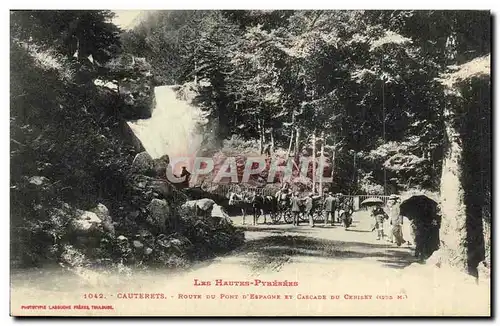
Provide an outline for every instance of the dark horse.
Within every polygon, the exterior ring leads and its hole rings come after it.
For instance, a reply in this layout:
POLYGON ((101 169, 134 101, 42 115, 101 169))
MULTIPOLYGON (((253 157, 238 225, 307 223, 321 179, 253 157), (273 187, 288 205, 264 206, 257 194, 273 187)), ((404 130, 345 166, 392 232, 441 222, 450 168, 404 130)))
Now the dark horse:
POLYGON ((257 225, 258 220, 261 215, 265 216, 264 217, 264 223, 267 224, 267 218, 266 214, 272 214, 276 212, 276 208, 275 201, 274 197, 270 196, 265 196, 258 194, 254 191, 252 194, 246 193, 238 194, 232 191, 229 196, 229 206, 239 207, 243 216, 243 223, 245 225, 246 215, 251 213, 253 216, 253 225, 257 225))
POLYGON ((243 224, 245 224, 247 212, 248 213, 253 211, 253 206, 252 201, 249 195, 246 193, 237 194, 236 192, 230 192, 229 195, 229 206, 233 206, 239 208, 243 217, 242 225, 243 224))
POLYGON ((252 202, 252 210, 254 218, 254 225, 256 225, 260 216, 263 215, 264 217, 264 224, 267 224, 267 215, 277 214, 277 202, 274 196, 267 196, 258 194, 254 194, 252 202))

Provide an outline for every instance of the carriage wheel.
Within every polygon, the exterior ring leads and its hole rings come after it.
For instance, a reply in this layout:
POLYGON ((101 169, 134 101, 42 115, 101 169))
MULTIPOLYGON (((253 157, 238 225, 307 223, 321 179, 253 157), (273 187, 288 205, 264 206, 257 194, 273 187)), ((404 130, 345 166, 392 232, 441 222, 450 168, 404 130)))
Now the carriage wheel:
POLYGON ((313 214, 313 218, 314 222, 324 221, 323 220, 324 218, 321 210, 316 210, 313 214))
POLYGON ((281 215, 277 212, 271 212, 270 215, 271 220, 273 224, 274 224, 278 223, 281 219, 281 215))
POLYGON ((293 222, 293 218, 292 214, 290 210, 287 210, 282 213, 283 215, 283 216, 285 223, 289 223, 293 222))

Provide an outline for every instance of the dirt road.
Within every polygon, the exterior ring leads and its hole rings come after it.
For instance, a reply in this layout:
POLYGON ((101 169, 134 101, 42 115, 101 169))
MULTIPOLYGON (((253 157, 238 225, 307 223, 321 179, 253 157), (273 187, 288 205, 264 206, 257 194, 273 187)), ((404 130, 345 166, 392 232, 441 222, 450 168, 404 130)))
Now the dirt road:
POLYGON ((384 240, 376 240, 376 233, 371 231, 372 221, 366 212, 361 211, 354 214, 352 226, 347 230, 339 224, 324 226, 323 222, 317 223, 313 229, 306 222, 296 227, 290 224, 264 224, 263 218, 259 219, 260 224, 256 226, 248 225, 249 218, 245 218, 247 225, 243 225, 241 216, 233 218, 234 223, 245 230, 246 245, 234 252, 234 256, 246 257, 248 265, 256 270, 268 268, 279 270, 283 264, 291 264, 311 260, 337 264, 344 260, 353 260, 371 262, 381 267, 394 268, 403 268, 415 262, 412 249, 405 245, 399 247, 384 240))
MULTIPOLYGON (((370 232, 371 220, 361 212, 354 216, 354 224, 348 231, 339 226, 318 227, 282 225, 270 225, 244 226, 247 242, 232 253, 198 264, 188 271, 175 273, 159 270, 134 273, 130 275, 93 273, 78 276, 42 271, 13 276, 12 308, 17 314, 76 315, 143 315, 166 316, 178 315, 203 316, 211 315, 290 316, 309 316, 454 315, 489 315, 489 283, 477 284, 469 278, 454 271, 413 263, 412 250, 376 240, 374 233, 370 232), (21 305, 29 304, 85 304, 111 305, 113 310, 20 310, 21 305), (143 297, 147 294, 156 293, 162 295, 153 300, 143 297), (103 298, 89 299, 87 294, 94 294, 103 298)), ((241 223, 241 218, 233 218, 236 225, 241 223)))

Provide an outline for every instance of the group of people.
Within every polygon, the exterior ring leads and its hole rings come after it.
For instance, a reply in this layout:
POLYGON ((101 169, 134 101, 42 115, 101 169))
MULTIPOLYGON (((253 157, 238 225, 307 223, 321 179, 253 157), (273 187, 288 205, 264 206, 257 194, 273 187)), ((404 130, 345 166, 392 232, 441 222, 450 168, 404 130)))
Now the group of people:
POLYGON ((387 207, 388 212, 387 214, 380 204, 372 206, 371 215, 374 219, 374 224, 372 230, 377 232, 377 240, 386 240, 391 243, 395 243, 398 247, 405 243, 411 246, 413 240, 415 237, 415 224, 402 215, 401 216, 399 206, 398 204, 400 200, 399 196, 395 195, 391 195, 388 200, 387 207), (389 232, 386 232, 387 228, 389 232))
MULTIPOLYGON (((314 227, 315 225, 315 221, 314 216, 318 210, 322 210, 324 225, 327 226, 329 222, 333 226, 335 222, 340 223, 346 222, 341 220, 342 213, 346 214, 350 219, 350 216, 352 209, 347 202, 343 199, 342 194, 339 193, 335 195, 331 192, 326 192, 325 194, 321 195, 311 192, 305 196, 298 191, 292 193, 289 188, 288 184, 286 184, 277 192, 275 196, 278 200, 278 208, 285 211, 289 205, 292 214, 294 226, 298 226, 300 222, 300 214, 304 214, 309 219, 309 226, 314 227)), ((347 222, 346 228, 351 224, 347 222)))
POLYGON ((390 195, 387 205, 387 214, 380 204, 372 207, 371 214, 375 221, 372 231, 377 231, 377 240, 385 240, 398 246, 405 244, 415 248, 415 257, 422 259, 428 258, 440 245, 439 235, 440 223, 440 216, 436 210, 436 206, 429 206, 421 205, 417 206, 417 211, 413 211, 411 219, 402 214, 400 210, 400 198, 396 195, 390 195))

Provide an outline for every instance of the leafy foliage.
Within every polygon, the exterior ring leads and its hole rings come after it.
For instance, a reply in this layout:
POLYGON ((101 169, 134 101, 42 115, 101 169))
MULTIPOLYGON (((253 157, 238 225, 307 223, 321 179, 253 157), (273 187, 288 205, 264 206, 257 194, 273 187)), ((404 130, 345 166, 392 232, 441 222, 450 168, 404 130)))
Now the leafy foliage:
POLYGON ((489 17, 488 12, 400 11, 337 11, 319 10, 297 11, 230 11, 169 11, 157 12, 127 34, 136 49, 150 60, 163 81, 171 83, 206 82, 200 89, 197 104, 209 113, 210 130, 215 130, 216 148, 223 148, 223 140, 235 134, 245 139, 267 139, 272 132, 276 148, 287 148, 299 132, 299 144, 294 144, 295 152, 312 145, 310 135, 324 132, 326 145, 336 151, 336 188, 357 191, 358 172, 364 174, 372 173, 373 182, 391 186, 385 192, 416 186, 436 188, 435 180, 440 173, 443 138, 443 120, 444 90, 436 79, 452 63, 458 63, 489 51, 488 41, 489 17), (374 163, 374 158, 367 154, 390 142, 402 145, 400 149, 386 153, 374 163), (414 158, 413 163, 405 167, 405 172, 387 162, 397 153, 414 158), (471 29, 464 28, 470 18, 479 23, 471 29))
MULTIPOLYGON (((149 214, 147 207, 151 200, 172 190, 167 181, 144 175, 136 175, 130 167, 136 151, 126 133, 126 120, 147 117, 151 114, 152 68, 145 59, 123 51, 116 26, 109 22, 113 13, 106 11, 13 11, 11 15, 11 167, 11 220, 13 261, 22 266, 40 265, 57 262, 69 268, 86 266, 105 261, 129 265, 143 265, 182 266, 198 256, 182 247, 181 254, 168 251, 161 244, 176 243, 184 238, 182 232, 189 232, 197 220, 189 217, 183 225, 169 225, 166 234, 151 234, 160 238, 145 251, 137 250, 137 229, 155 229, 147 223, 149 214), (71 225, 83 211, 93 209, 99 203, 104 203, 113 218, 105 227, 116 229, 116 233, 130 239, 129 247, 111 233, 96 234, 97 243, 79 244, 78 236, 70 234, 71 225)), ((242 236, 229 226, 209 226, 207 236, 215 242, 202 250, 208 250, 201 258, 232 246, 219 239, 223 231, 229 242, 242 236)), ((175 199, 168 197, 171 206, 175 210, 175 199)))

